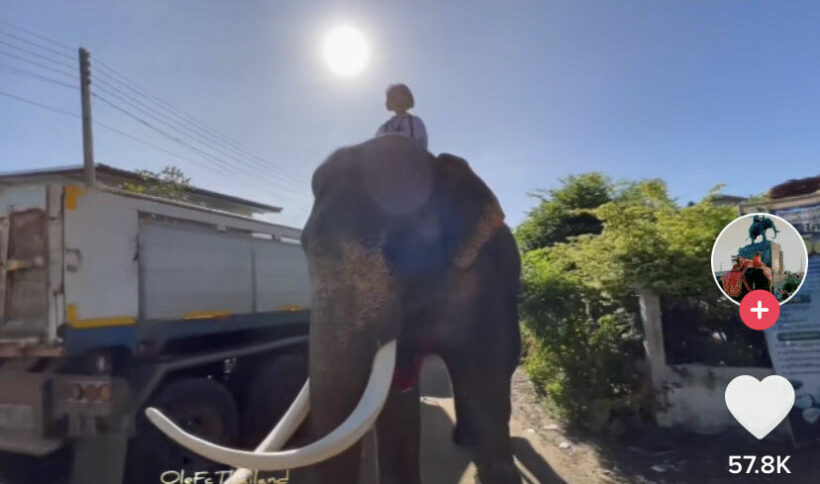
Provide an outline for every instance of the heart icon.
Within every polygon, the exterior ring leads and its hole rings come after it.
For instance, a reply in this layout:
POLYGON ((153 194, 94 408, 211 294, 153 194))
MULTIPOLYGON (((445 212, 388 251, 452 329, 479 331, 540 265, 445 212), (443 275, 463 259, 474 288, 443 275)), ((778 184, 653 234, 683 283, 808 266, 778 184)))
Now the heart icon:
POLYGON ((794 388, 788 380, 778 375, 771 375, 760 381, 750 375, 742 375, 733 379, 728 385, 725 392, 725 401, 730 412, 743 427, 758 439, 762 439, 772 431, 788 414, 793 406, 795 398, 794 388))

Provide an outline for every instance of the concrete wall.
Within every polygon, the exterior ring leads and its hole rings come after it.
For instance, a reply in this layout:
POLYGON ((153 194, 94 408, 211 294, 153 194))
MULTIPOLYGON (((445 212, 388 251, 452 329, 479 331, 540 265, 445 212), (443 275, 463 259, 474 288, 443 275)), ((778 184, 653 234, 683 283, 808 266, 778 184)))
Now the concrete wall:
MULTIPOLYGON (((698 364, 691 364, 670 366, 666 362, 663 340, 660 303, 658 296, 643 291, 640 295, 641 313, 645 335, 644 343, 651 380, 658 395, 657 400, 659 405, 655 415, 656 422, 662 427, 677 427, 699 433, 710 434, 717 433, 729 428, 741 428, 729 412, 726 406, 724 396, 725 388, 732 379, 741 375, 750 375, 760 379, 773 374, 772 368, 752 367, 714 367, 698 364)), ((787 420, 774 431, 778 433, 788 433, 787 420)))
MULTIPOLYGON (((666 367, 662 380, 662 387, 658 397, 660 406, 655 416, 658 424, 663 427, 680 427, 697 433, 710 434, 721 432, 729 428, 741 428, 729 412, 725 404, 724 391, 731 380, 740 375, 750 375, 760 380, 774 373, 772 369, 755 367, 711 367, 703 365, 691 364, 666 367)), ((775 431, 776 433, 787 432, 787 420, 782 423, 775 431)))

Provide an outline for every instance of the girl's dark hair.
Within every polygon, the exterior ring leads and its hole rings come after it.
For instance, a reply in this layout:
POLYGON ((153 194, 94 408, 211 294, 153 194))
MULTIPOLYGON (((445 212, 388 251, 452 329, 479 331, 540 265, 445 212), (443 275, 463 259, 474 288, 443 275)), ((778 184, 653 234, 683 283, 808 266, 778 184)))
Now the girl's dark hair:
POLYGON ((404 84, 398 83, 400 84, 393 84, 388 87, 386 91, 386 108, 391 111, 394 111, 398 109, 409 109, 414 107, 414 98, 409 88, 404 84))

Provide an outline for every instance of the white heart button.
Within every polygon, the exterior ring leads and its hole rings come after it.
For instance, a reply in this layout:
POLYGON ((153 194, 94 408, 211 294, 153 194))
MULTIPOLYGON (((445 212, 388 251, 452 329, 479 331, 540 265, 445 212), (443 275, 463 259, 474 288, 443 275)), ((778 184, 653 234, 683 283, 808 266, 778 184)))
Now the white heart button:
POLYGON ((772 431, 788 414, 794 405, 795 395, 793 387, 787 379, 778 375, 771 375, 760 381, 750 375, 742 375, 733 379, 728 385, 725 392, 725 401, 730 412, 743 427, 758 439, 762 439, 772 431))

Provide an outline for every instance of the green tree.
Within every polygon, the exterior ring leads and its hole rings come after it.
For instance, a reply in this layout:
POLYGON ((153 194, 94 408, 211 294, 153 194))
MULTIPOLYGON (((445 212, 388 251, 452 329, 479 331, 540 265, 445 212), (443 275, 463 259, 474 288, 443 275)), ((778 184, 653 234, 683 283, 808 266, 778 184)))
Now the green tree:
POLYGON ((613 191, 611 182, 600 173, 589 173, 571 177, 561 181, 562 185, 559 189, 537 192, 530 195, 541 202, 529 212, 528 219, 516 229, 517 240, 524 251, 548 246, 565 241, 570 237, 590 233, 599 233, 602 227, 600 221, 590 210, 610 201, 613 191))
POLYGON ((148 170, 137 170, 136 174, 140 177, 140 181, 130 182, 125 182, 120 185, 121 189, 137 193, 175 200, 188 201, 191 187, 190 178, 186 177, 180 168, 170 165, 165 167, 159 172, 155 172, 148 170))
POLYGON ((709 263, 712 244, 720 231, 737 214, 733 208, 711 204, 712 193, 698 203, 681 209, 669 196, 665 185, 660 179, 615 185, 597 173, 568 178, 560 188, 549 192, 516 232, 523 251, 523 293, 521 315, 529 345, 525 363, 537 388, 551 399, 564 414, 576 421, 589 423, 621 413, 633 411, 643 403, 640 398, 641 380, 636 365, 643 355, 637 293, 643 287, 662 295, 696 295, 715 291, 709 263), (577 214, 579 210, 578 206, 600 223, 600 230, 575 231, 562 227, 570 218, 548 219, 550 213, 577 214))

